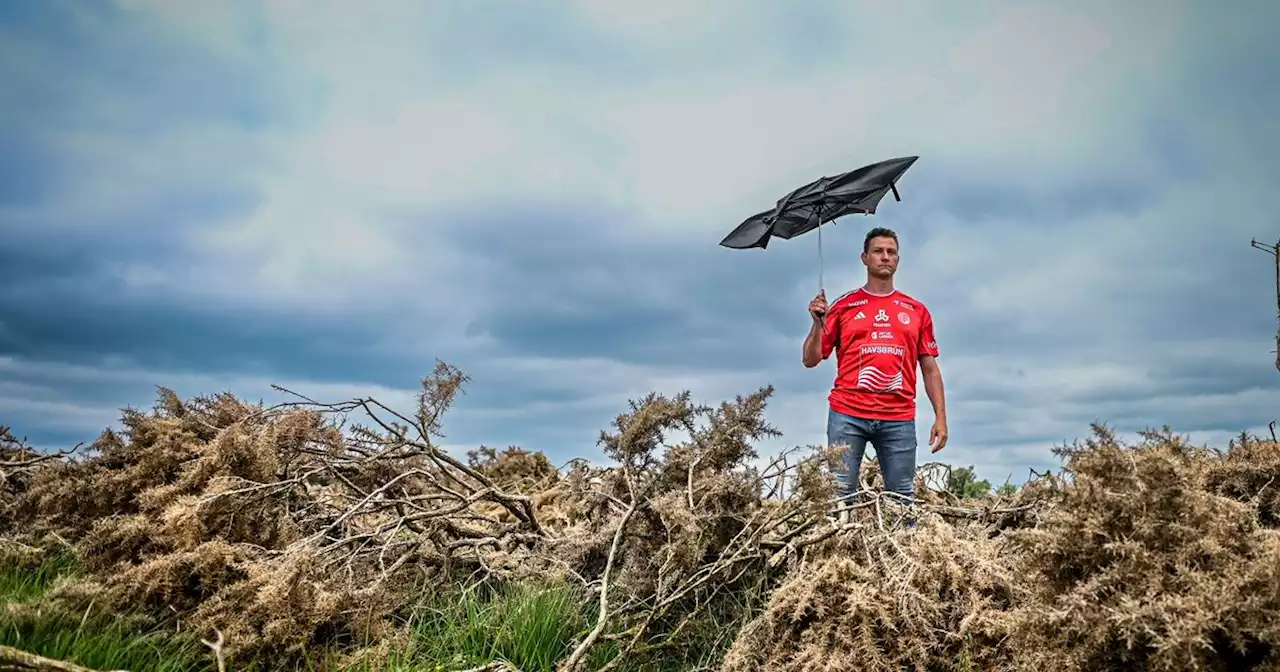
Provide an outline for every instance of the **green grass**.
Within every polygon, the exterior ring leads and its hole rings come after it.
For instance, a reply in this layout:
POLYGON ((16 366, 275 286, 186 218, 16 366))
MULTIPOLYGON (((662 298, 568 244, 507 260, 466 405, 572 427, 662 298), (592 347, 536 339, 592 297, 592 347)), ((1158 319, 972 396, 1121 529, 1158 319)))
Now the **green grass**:
POLYGON ((170 633, 157 631, 138 633, 128 626, 110 621, 93 622, 66 617, 43 617, 37 620, 21 623, 7 622, 0 631, 0 643, 52 658, 71 662, 97 669, 126 669, 132 672, 164 672, 210 669, 207 652, 191 646, 181 647, 170 633))
POLYGON ((30 601, 39 597, 60 577, 74 575, 76 571, 74 560, 68 555, 55 555, 47 558, 34 568, 11 564, 0 564, 0 595, 6 603, 30 601))
MULTIPOLYGON (((81 614, 29 609, 8 609, 0 613, 0 643, 50 658, 72 662, 95 669, 127 669, 133 672, 199 671, 211 668, 209 657, 198 642, 184 640, 169 632, 137 628, 139 621, 120 614, 106 614, 91 605, 81 614)), ((35 568, 12 565, 0 566, 0 600, 7 605, 33 605, 61 579, 77 576, 78 569, 69 555, 50 556, 35 568)))
MULTIPOLYGON (((423 588, 406 618, 406 644, 384 661, 347 666, 347 672, 424 672, 480 666, 491 661, 505 661, 525 672, 550 672, 572 649, 574 642, 594 625, 596 603, 592 596, 570 585, 515 585, 486 593, 423 588)), ((171 631, 137 630, 136 622, 91 609, 82 614, 22 610, 0 613, 0 643, 41 655, 99 669, 126 669, 136 672, 201 671, 214 669, 211 653, 192 637, 179 637, 171 631)), ((711 612, 694 630, 699 642, 697 660, 665 660, 656 667, 653 663, 621 665, 623 672, 644 669, 660 671, 692 669, 712 663, 720 655, 741 623, 739 605, 728 605, 724 613, 711 612)), ((0 597, 4 602, 32 604, 60 579, 79 573, 72 559, 60 556, 49 558, 37 568, 0 566, 0 597)), ((316 651, 298 664, 286 666, 266 661, 248 666, 231 665, 232 670, 338 670, 334 655, 316 651)), ((593 670, 616 655, 616 645, 604 643, 587 660, 593 670)))
POLYGON ((387 669, 392 672, 400 672, 477 666, 492 661, 505 661, 526 672, 552 672, 556 662, 570 651, 574 637, 588 627, 582 607, 586 600, 583 595, 567 586, 520 585, 502 590, 493 595, 432 593, 424 594, 413 610, 408 621, 409 645, 394 655, 387 669))

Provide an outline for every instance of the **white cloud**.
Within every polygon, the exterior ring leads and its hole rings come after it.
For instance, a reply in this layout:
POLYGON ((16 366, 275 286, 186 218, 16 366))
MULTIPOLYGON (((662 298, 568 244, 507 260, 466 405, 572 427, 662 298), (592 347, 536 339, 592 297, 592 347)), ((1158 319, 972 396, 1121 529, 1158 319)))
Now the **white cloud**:
POLYGON ((642 43, 654 43, 669 44, 700 39, 719 26, 722 21, 736 13, 740 13, 741 5, 730 0, 710 0, 688 1, 664 0, 628 5, 607 0, 578 0, 574 5, 596 27, 608 32, 611 37, 642 43))
MULTIPOLYGON (((219 257, 256 259, 256 269, 237 268, 235 277, 277 288, 288 297, 341 294, 408 283, 407 270, 439 265, 453 253, 433 234, 447 223, 414 221, 416 249, 403 248, 409 233, 401 215, 441 207, 478 207, 487 200, 536 197, 612 203, 634 214, 623 234, 638 240, 661 235, 720 234, 798 183, 886 156, 919 153, 929 161, 1007 162, 1057 177, 1093 160, 1103 143, 1112 143, 1132 129, 1132 99, 1148 92, 1134 83, 1176 45, 1178 11, 1167 5, 1155 21, 1132 14, 1010 5, 983 8, 984 25, 956 31, 949 16, 910 5, 879 21, 911 21, 910 42, 890 50, 895 40, 908 40, 903 28, 859 35, 860 48, 842 57, 842 46, 815 46, 813 72, 754 78, 729 70, 676 73, 634 87, 586 87, 516 70, 455 86, 438 84, 430 74, 450 64, 424 60, 411 26, 431 19, 430 11, 404 2, 351 12, 334 5, 268 4, 262 31, 291 80, 314 83, 280 90, 318 105, 307 123, 269 141, 273 174, 258 181, 265 197, 254 213, 198 240, 203 250, 219 257), (888 59, 884 65, 862 59, 879 51, 888 59)), ((671 29, 699 34, 739 9, 715 2, 622 11, 606 3, 585 3, 587 22, 632 42, 681 40, 671 29)), ((738 36, 736 48, 748 47, 764 34, 738 36)), ((852 28, 869 8, 846 11, 852 28)), ((239 24, 226 20, 211 25, 228 29, 239 24)), ((1119 169, 1135 160, 1121 155, 1119 169)))

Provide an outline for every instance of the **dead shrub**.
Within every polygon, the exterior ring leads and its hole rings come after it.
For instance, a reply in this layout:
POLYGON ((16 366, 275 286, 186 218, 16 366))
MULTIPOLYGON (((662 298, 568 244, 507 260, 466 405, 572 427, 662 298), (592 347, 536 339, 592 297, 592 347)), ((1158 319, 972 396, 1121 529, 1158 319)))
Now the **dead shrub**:
POLYGON ((1095 427, 1093 439, 1057 451, 1068 460, 1062 474, 1036 477, 1001 509, 997 497, 969 504, 967 516, 950 506, 925 504, 914 528, 885 523, 884 509, 860 505, 858 516, 828 541, 814 547, 772 594, 766 612, 742 630, 725 660, 722 670, 945 670, 1225 670, 1276 669, 1280 660, 1280 534, 1259 525, 1268 510, 1260 497, 1280 449, 1274 442, 1251 441, 1223 454, 1192 446, 1168 432, 1147 432, 1136 446, 1121 445, 1107 428, 1095 427))
POLYGON ((882 530, 866 516, 823 544, 776 589, 765 612, 742 631, 725 658, 722 670, 729 672, 753 670, 917 670, 954 669, 956 664, 966 660, 975 670, 1006 670, 1009 652, 1001 626, 987 617, 1013 605, 1017 583, 997 543, 973 526, 954 527, 935 514, 925 514, 911 530, 882 530))
POLYGON ((1243 434, 1230 443, 1227 449, 1209 463, 1209 471, 1206 475, 1206 486, 1214 493, 1246 503, 1256 508, 1260 525, 1273 529, 1280 529, 1280 447, 1275 439, 1265 440, 1243 434))
POLYGON ((121 433, 107 431, 93 446, 90 458, 58 461, 26 478, 21 487, 6 488, 1 529, 12 538, 51 535, 72 542, 78 559, 102 587, 92 599, 124 608, 141 607, 163 618, 170 615, 226 633, 228 653, 239 657, 268 656, 333 645, 353 645, 378 634, 403 599, 403 588, 452 563, 467 572, 482 566, 481 549, 522 535, 539 535, 527 497, 508 495, 487 478, 444 454, 433 443, 436 422, 464 378, 459 372, 442 364, 423 384, 417 421, 411 421, 364 399, 337 405, 296 402, 268 408, 243 403, 227 394, 184 401, 163 388, 151 413, 125 410, 121 433), (483 501, 516 510, 515 523, 494 526, 471 509, 483 501), (376 427, 344 427, 346 415, 363 409, 376 427))
POLYGON ((1012 613, 1009 621, 1016 634, 1019 664, 1059 669, 1242 670, 1265 659, 1271 665, 1280 664, 1275 647, 1280 641, 1280 536, 1259 527, 1255 510, 1248 504, 1214 493, 1209 476, 1220 469, 1213 454, 1167 432, 1147 432, 1137 446, 1122 446, 1108 429, 1096 425, 1094 438, 1058 451, 1066 457, 1070 482, 1055 489, 1055 505, 1039 527, 1009 533, 1019 570, 1032 597, 1012 613))
POLYGON ((402 621, 422 584, 492 590, 527 579, 573 581, 592 596, 592 621, 559 666, 577 671, 606 644, 614 652, 604 667, 699 659, 708 645, 744 623, 723 660, 723 670, 1025 670, 1224 670, 1276 663, 1280 632, 1280 547, 1277 517, 1280 445, 1247 437, 1222 452, 1191 446, 1168 433, 1148 433, 1139 445, 1123 446, 1101 427, 1090 441, 1060 451, 1067 461, 1061 474, 1038 474, 1013 496, 961 500, 946 490, 945 465, 923 464, 916 478, 916 508, 906 512, 881 487, 875 460, 864 463, 865 491, 837 518, 833 471, 839 455, 832 449, 794 448, 763 462, 754 446, 777 431, 763 420, 770 387, 713 407, 695 404, 688 393, 640 398, 599 437, 608 464, 596 467, 578 459, 557 469, 541 452, 482 447, 460 460, 438 448, 442 418, 467 379, 443 362, 422 383, 415 412, 405 415, 366 397, 332 404, 304 398, 266 408, 223 395, 183 400, 162 388, 151 412, 124 411, 121 432, 105 431, 84 455, 36 455, 5 431, 0 433, 0 535, 12 563, 36 563, 46 547, 71 548, 90 576, 58 586, 40 608, 76 610, 89 603, 181 622, 183 629, 222 633, 231 661, 265 660, 282 665, 302 650, 330 649, 373 663, 406 636, 402 621))

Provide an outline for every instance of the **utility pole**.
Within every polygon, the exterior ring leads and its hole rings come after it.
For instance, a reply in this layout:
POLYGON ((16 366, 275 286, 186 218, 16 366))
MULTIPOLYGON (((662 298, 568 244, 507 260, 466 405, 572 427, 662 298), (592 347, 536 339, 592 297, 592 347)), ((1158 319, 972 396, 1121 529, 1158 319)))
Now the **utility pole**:
POLYGON ((1251 239, 1251 246, 1255 248, 1260 249, 1272 255, 1275 261, 1277 312, 1278 325, 1276 339, 1277 348, 1276 351, 1276 368, 1280 372, 1280 241, 1273 245, 1260 243, 1255 239, 1251 239))

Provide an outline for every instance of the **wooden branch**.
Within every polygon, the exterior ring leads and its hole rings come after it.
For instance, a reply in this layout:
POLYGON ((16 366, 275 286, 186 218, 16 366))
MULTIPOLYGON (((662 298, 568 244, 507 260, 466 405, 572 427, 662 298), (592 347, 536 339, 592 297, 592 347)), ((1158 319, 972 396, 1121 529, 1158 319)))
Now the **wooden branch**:
MULTIPOLYGON (((577 672, 583 659, 602 633, 610 616, 608 601, 611 575, 620 543, 630 519, 639 507, 640 499, 632 486, 631 502, 626 512, 619 523, 612 540, 601 582, 600 589, 599 612, 596 624, 587 636, 575 649, 560 669, 566 672, 577 672)), ((628 483, 630 486, 630 476, 628 475, 628 483)))
POLYGON ((692 511, 695 507, 694 492, 694 473, 697 466, 701 459, 701 455, 699 455, 691 460, 687 470, 687 502, 688 506, 692 511))
MULTIPOLYGON (((0 645, 0 672, 98 672, 97 670, 58 660, 47 658, 8 646, 0 645)), ((126 670, 114 670, 113 672, 129 672, 126 670)))
POLYGON ((210 649, 214 655, 218 672, 226 672, 226 668, 225 657, 223 648, 225 643, 224 634, 219 630, 215 628, 216 640, 213 641, 202 639, 201 643, 210 649))
POLYGON ((508 663, 504 661, 492 661, 483 665, 456 671, 458 672, 519 672, 519 669, 513 667, 508 663))

